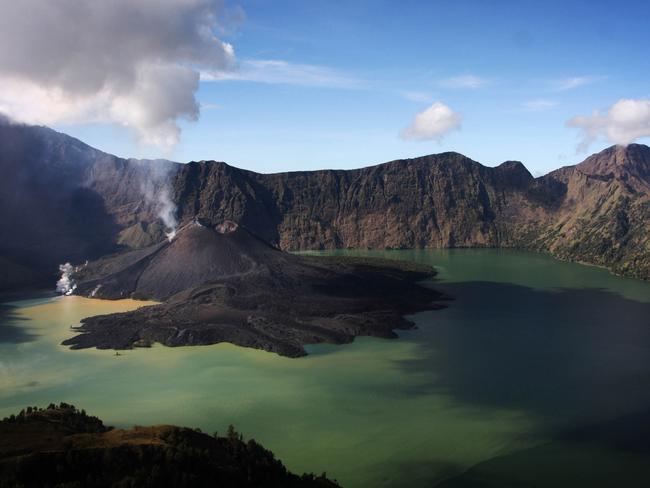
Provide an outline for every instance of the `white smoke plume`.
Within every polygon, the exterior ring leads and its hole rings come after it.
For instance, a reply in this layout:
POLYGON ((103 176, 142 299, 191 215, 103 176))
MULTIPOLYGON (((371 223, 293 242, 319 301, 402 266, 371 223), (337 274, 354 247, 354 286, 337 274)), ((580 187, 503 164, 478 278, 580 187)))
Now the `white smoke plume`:
POLYGON ((166 235, 169 241, 172 241, 176 234, 178 223, 175 213, 176 213, 176 205, 172 202, 168 186, 165 186, 160 193, 157 200, 158 206, 158 215, 164 223, 167 229, 169 229, 166 235))
POLYGON ((199 106, 194 95, 198 87, 200 70, 228 70, 235 62, 233 47, 216 36, 232 16, 220 0, 0 0, 0 110, 16 121, 37 124, 101 122, 112 122, 131 128, 142 142, 169 148, 179 140, 179 119, 196 120, 199 115, 199 106))
POLYGON ((75 270, 75 267, 71 263, 67 262, 65 264, 59 265, 59 269, 61 273, 61 278, 57 281, 56 288, 57 292, 67 296, 72 295, 77 287, 77 286, 72 277, 75 270))
POLYGON ((157 217, 163 222, 168 240, 171 241, 175 237, 178 224, 176 213, 177 208, 171 197, 171 175, 170 168, 165 161, 153 161, 147 179, 141 182, 140 188, 145 200, 152 208, 157 217))

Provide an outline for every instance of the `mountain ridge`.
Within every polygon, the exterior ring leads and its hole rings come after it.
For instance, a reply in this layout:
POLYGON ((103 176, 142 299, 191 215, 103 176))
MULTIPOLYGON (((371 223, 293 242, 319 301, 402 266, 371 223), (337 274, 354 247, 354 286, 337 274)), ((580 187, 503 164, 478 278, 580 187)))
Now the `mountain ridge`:
MULTIPOLYGON (((506 161, 495 167, 485 166, 455 151, 387 162, 350 170, 335 169, 262 174, 217 161, 195 161, 185 164, 162 161, 121 159, 93 148, 78 140, 45 127, 0 125, 0 167, 6 177, 0 185, 0 254, 16 271, 25 267, 49 281, 60 262, 83 262, 121 249, 145 247, 164 239, 165 229, 160 217, 160 202, 145 197, 142 186, 151 185, 149 197, 167 192, 180 226, 199 218, 213 224, 232 219, 282 250, 371 248, 502 247, 548 252, 558 258, 606 266, 617 274, 650 279, 650 202, 650 148, 644 145, 612 146, 577 163, 534 178, 521 162, 506 161)), ((20 277, 4 279, 8 287, 20 277)))

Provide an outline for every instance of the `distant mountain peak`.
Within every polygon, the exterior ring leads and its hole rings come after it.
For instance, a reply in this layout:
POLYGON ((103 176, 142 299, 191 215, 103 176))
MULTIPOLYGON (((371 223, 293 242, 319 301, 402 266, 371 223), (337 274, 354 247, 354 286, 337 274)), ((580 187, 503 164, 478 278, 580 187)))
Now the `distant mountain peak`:
POLYGON ((502 163, 495 168, 495 169, 507 183, 516 186, 520 186, 528 184, 528 183, 535 178, 532 175, 522 162, 518 161, 510 160, 502 163))
POLYGON ((521 161, 513 160, 507 160, 509 161, 505 161, 496 167, 506 170, 515 170, 519 171, 523 169, 527 171, 526 167, 525 166, 521 161))
POLYGON ((592 155, 576 166, 578 170, 585 174, 603 176, 616 178, 626 182, 632 187, 638 190, 646 191, 650 189, 650 147, 642 144, 630 144, 628 145, 617 145, 611 146, 598 153, 592 155))

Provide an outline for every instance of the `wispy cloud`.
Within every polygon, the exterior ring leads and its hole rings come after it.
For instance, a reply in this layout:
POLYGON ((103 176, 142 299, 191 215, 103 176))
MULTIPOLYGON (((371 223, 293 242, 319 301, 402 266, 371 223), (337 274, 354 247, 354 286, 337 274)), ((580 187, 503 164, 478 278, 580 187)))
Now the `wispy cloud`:
POLYGON ((534 112, 542 112, 550 110, 558 106, 558 102, 553 100, 543 99, 536 99, 523 102, 522 106, 525 111, 534 112))
POLYGON ((461 75, 440 80, 439 84, 447 88, 468 89, 476 89, 484 86, 490 83, 488 79, 469 74, 461 75))
POLYGON ((553 80, 552 79, 551 84, 552 88, 558 91, 565 91, 574 89, 583 86, 591 84, 600 80, 604 78, 603 76, 576 76, 553 80))
POLYGON ((258 59, 248 59, 241 62, 235 70, 222 70, 202 71, 201 76, 201 81, 242 81, 275 84, 284 84, 343 89, 357 89, 366 87, 366 81, 342 71, 324 66, 289 62, 282 60, 258 59))

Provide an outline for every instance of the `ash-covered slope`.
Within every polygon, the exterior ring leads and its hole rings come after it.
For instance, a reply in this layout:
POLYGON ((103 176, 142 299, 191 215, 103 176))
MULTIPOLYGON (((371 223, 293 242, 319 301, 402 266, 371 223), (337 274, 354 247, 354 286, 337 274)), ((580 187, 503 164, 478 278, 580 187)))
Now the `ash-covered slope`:
POLYGON ((441 294, 416 282, 435 274, 431 268, 404 262, 299 256, 286 253, 274 248, 233 222, 227 221, 213 227, 194 222, 182 228, 173 240, 139 250, 106 258, 86 266, 73 276, 77 283, 76 293, 103 298, 137 297, 165 300, 162 304, 143 308, 132 312, 87 318, 78 329, 81 334, 63 342, 75 348, 91 347, 123 349, 160 343, 170 346, 209 344, 224 342, 261 349, 292 357, 305 355, 304 345, 323 342, 345 343, 360 335, 395 338, 394 328, 410 328, 413 324, 404 318, 405 314, 441 307, 441 294))
POLYGON ((216 280, 255 273, 262 268, 274 270, 301 259, 282 252, 266 243, 232 221, 226 221, 214 227, 196 220, 181 228, 173 238, 149 247, 107 257, 84 266, 76 273, 77 293, 102 298, 114 299, 134 296, 140 298, 163 300, 179 292, 216 280))

